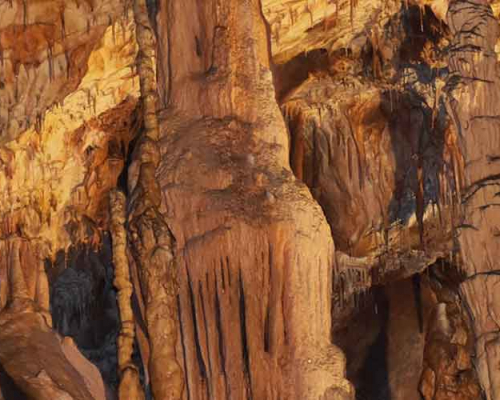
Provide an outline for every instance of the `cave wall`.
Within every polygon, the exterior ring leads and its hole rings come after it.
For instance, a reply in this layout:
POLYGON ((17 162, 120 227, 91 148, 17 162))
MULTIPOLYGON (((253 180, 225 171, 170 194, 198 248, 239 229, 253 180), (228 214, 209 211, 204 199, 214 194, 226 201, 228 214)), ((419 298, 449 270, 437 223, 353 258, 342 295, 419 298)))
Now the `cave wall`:
POLYGON ((477 340, 477 367, 481 383, 489 400, 499 396, 498 365, 498 340, 496 316, 498 305, 494 288, 498 279, 496 272, 500 247, 498 231, 499 217, 497 200, 498 174, 498 160, 495 155, 499 145, 498 111, 496 98, 499 84, 498 76, 497 57, 494 51, 499 35, 498 22, 487 2, 475 1, 466 4, 458 2, 452 4, 448 13, 449 23, 455 36, 449 62, 453 77, 449 83, 449 106, 459 133, 461 152, 464 158, 461 193, 462 216, 458 230, 458 240, 462 256, 465 279, 459 288, 469 307, 477 340))
POLYGON ((183 1, 8 0, 0 4, 0 236, 0 396, 8 400, 17 389, 30 398, 99 399, 109 398, 204 399, 309 399, 340 400, 370 398, 476 399, 497 397, 496 253, 498 246, 497 180, 497 49, 499 4, 483 0, 341 0, 183 1), (440 263, 449 267, 424 277, 440 263), (359 343, 353 340, 366 328, 367 334, 359 343))

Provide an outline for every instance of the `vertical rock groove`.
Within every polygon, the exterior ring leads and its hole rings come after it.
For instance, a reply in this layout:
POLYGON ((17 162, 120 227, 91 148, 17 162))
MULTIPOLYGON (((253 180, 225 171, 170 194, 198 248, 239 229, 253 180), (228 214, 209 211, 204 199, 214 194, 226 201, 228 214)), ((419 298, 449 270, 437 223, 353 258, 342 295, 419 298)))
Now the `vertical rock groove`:
POLYGON ((159 135, 157 113, 157 101, 155 65, 155 35, 150 23, 146 0, 134 0, 133 7, 138 48, 137 67, 140 82, 141 98, 144 116, 144 130, 137 143, 129 173, 129 184, 130 199, 128 221, 131 234, 134 260, 138 268, 141 286, 145 297, 145 318, 149 335, 150 349, 149 369, 153 394, 158 399, 174 400, 181 399, 184 387, 182 374, 176 353, 178 323, 175 246, 175 241, 160 209, 162 199, 159 184, 155 178, 160 156, 158 144, 159 135))

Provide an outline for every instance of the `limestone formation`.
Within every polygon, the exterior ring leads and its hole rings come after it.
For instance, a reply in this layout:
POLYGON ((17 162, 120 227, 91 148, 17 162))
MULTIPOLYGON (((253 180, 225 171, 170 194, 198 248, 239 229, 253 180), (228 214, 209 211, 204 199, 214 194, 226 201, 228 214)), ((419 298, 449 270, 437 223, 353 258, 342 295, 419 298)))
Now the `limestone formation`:
POLYGON ((500 400, 497 278, 500 253, 498 86, 500 0, 5 0, 0 2, 0 399, 304 400, 421 400, 500 400))
POLYGON ((454 35, 449 61, 450 69, 453 74, 448 82, 449 106, 459 133, 459 143, 464 162, 461 190, 461 219, 457 234, 463 261, 465 278, 460 290, 470 310, 476 339, 477 367, 481 383, 489 400, 500 397, 500 386, 498 360, 498 324, 496 316, 499 305, 496 297, 497 265, 500 254, 500 236, 498 232, 500 221, 497 199, 500 173, 499 160, 496 156, 500 145, 500 132, 498 124, 499 111, 496 99, 500 85, 495 48, 499 35, 498 21, 494 17, 487 1, 457 1, 450 4, 448 22, 454 35))
POLYGON ((112 235, 113 245, 113 262, 115 266, 115 273, 114 284, 118 292, 117 294, 120 312, 121 328, 117 344, 119 371, 121 376, 119 392, 119 398, 142 399, 144 396, 139 379, 139 372, 137 366, 132 362, 132 357, 135 334, 134 317, 131 302, 133 287, 130 276, 130 271, 127 256, 127 233, 124 225, 126 220, 125 209, 125 196, 120 191, 110 191, 110 211, 111 217, 110 230, 112 235))
POLYGON ((175 251, 175 240, 160 209, 162 201, 160 185, 156 177, 160 159, 158 118, 157 113, 157 86, 155 70, 155 40, 145 0, 134 0, 133 9, 137 32, 138 51, 137 66, 140 83, 144 127, 132 156, 133 160, 128 171, 129 177, 128 185, 131 196, 128 215, 134 259, 139 271, 140 284, 144 297, 146 326, 149 339, 150 351, 148 365, 153 393, 156 398, 165 399, 181 399, 184 389, 184 381, 176 350, 178 325, 177 298, 177 266, 175 251))

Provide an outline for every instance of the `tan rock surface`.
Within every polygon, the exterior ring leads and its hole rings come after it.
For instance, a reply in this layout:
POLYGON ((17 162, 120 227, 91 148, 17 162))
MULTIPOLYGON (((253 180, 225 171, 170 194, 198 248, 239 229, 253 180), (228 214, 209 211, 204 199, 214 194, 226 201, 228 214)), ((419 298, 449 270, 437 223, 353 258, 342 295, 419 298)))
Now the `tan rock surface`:
MULTIPOLYGON (((110 332, 117 316, 104 307, 103 292, 115 303, 106 275, 114 263, 120 277, 122 321, 127 327, 119 340, 120 370, 133 372, 134 389, 140 379, 157 399, 353 399, 354 391, 347 379, 345 356, 332 342, 332 331, 353 321, 373 285, 393 285, 401 296, 400 281, 444 260, 459 274, 458 283, 438 296, 441 303, 424 324, 434 327, 427 335, 421 390, 426 399, 471 399, 480 397, 472 355, 476 344, 479 378, 489 400, 499 393, 496 274, 497 244, 497 116, 498 1, 466 0, 250 0, 159 2, 104 0, 8 0, 0 3, 0 322, 0 377, 8 375, 33 398, 102 398, 115 390, 82 355, 113 364, 113 334, 102 338, 94 327, 78 333, 78 318, 102 322, 110 332), (114 225, 114 251, 110 239, 109 191, 119 188, 126 197, 119 223, 114 225), (459 289, 472 316, 475 339, 471 339, 463 309, 452 300, 459 289), (71 331, 80 350, 49 327, 71 331), (88 291, 60 316, 74 291, 88 291), (140 354, 132 350, 132 323, 137 331, 140 354), (58 280, 67 268, 71 290, 58 280), (101 348, 84 349, 84 344, 103 341, 101 348), (474 23, 482 37, 467 34, 474 23), (32 363, 33 354, 48 355, 32 363)), ((390 381, 395 400, 417 397, 416 388, 404 387, 404 365, 416 365, 418 346, 388 352, 384 360, 398 377, 390 381)), ((405 298, 387 313, 394 323, 380 332, 402 341, 413 331, 402 329, 408 307, 419 307, 417 299, 405 298)), ((122 376, 125 388, 130 377, 126 371, 122 376)), ((120 398, 137 396, 121 390, 120 398)))

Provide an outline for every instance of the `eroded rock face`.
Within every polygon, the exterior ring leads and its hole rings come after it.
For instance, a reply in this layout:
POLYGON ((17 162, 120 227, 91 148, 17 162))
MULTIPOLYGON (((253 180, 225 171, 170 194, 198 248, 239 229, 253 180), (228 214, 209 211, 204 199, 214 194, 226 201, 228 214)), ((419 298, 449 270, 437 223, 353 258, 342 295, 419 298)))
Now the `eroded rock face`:
MULTIPOLYGON (((136 132, 138 84, 131 66, 136 52, 132 20, 118 5, 111 2, 102 2, 98 5, 87 2, 45 2, 6 2, 1 5, 3 16, 0 37, 3 59, 2 68, 2 110, 10 110, 7 118, 1 110, 3 129, 2 134, 0 183, 2 194, 0 239, 0 308, 5 319, 17 294, 12 285, 13 265, 19 265, 27 291, 26 296, 37 304, 37 313, 33 313, 25 326, 19 321, 9 340, 15 341, 15 333, 27 337, 26 350, 18 354, 10 348, 9 373, 16 383, 26 391, 37 390, 35 398, 58 397, 57 392, 42 394, 52 385, 59 387, 66 373, 52 369, 49 358, 41 376, 33 375, 33 382, 18 381, 25 367, 22 354, 30 355, 30 338, 42 329, 50 347, 58 348, 60 340, 48 327, 40 327, 36 321, 44 318, 51 324, 49 299, 54 290, 58 275, 64 272, 51 270, 57 255, 69 251, 70 245, 99 247, 108 223, 107 191, 116 186, 127 157, 128 144, 136 132)), ((57 368, 67 371, 85 360, 75 348, 68 353, 71 361, 62 361, 57 368)), ((77 296, 71 299, 75 306, 73 315, 82 313, 89 304, 78 303, 86 298, 77 296)), ((62 279, 58 290, 71 297, 71 284, 81 285, 81 281, 69 279, 67 287, 62 279)), ((72 398, 104 398, 104 392, 81 394, 70 392, 66 394, 72 398)), ((67 334, 71 332, 70 321, 56 320, 56 328, 67 334)), ((87 368, 79 372, 83 378, 93 380, 87 368)))
POLYGON ((489 399, 497 398, 496 253, 498 246, 496 123, 498 4, 484 1, 412 0, 404 1, 330 0, 194 1, 185 2, 13 0, 0 3, 0 339, 0 396, 21 389, 34 398, 92 399, 142 397, 143 390, 158 399, 354 399, 353 382, 359 389, 358 398, 374 398, 379 373, 369 378, 361 372, 366 351, 342 346, 351 359, 348 364, 334 337, 374 303, 369 290, 375 285, 387 286, 386 327, 370 326, 361 346, 391 340, 383 361, 388 367, 387 391, 393 400, 418 398, 417 381, 422 368, 420 391, 426 399, 478 399, 482 394, 477 378, 489 399), (408 278, 443 260, 462 272, 453 289, 465 299, 463 304, 439 286, 422 314, 408 278), (30 364, 30 358, 41 353, 53 356, 30 364), (120 303, 118 312, 113 285, 113 267, 120 303), (398 352, 399 347, 418 333, 418 340, 398 352), (478 353, 478 376, 473 369, 474 351, 478 353), (82 355, 80 351, 98 367, 103 378, 82 355), (121 198, 118 210, 109 199, 121 198), (115 209, 112 230, 109 213, 115 209))

